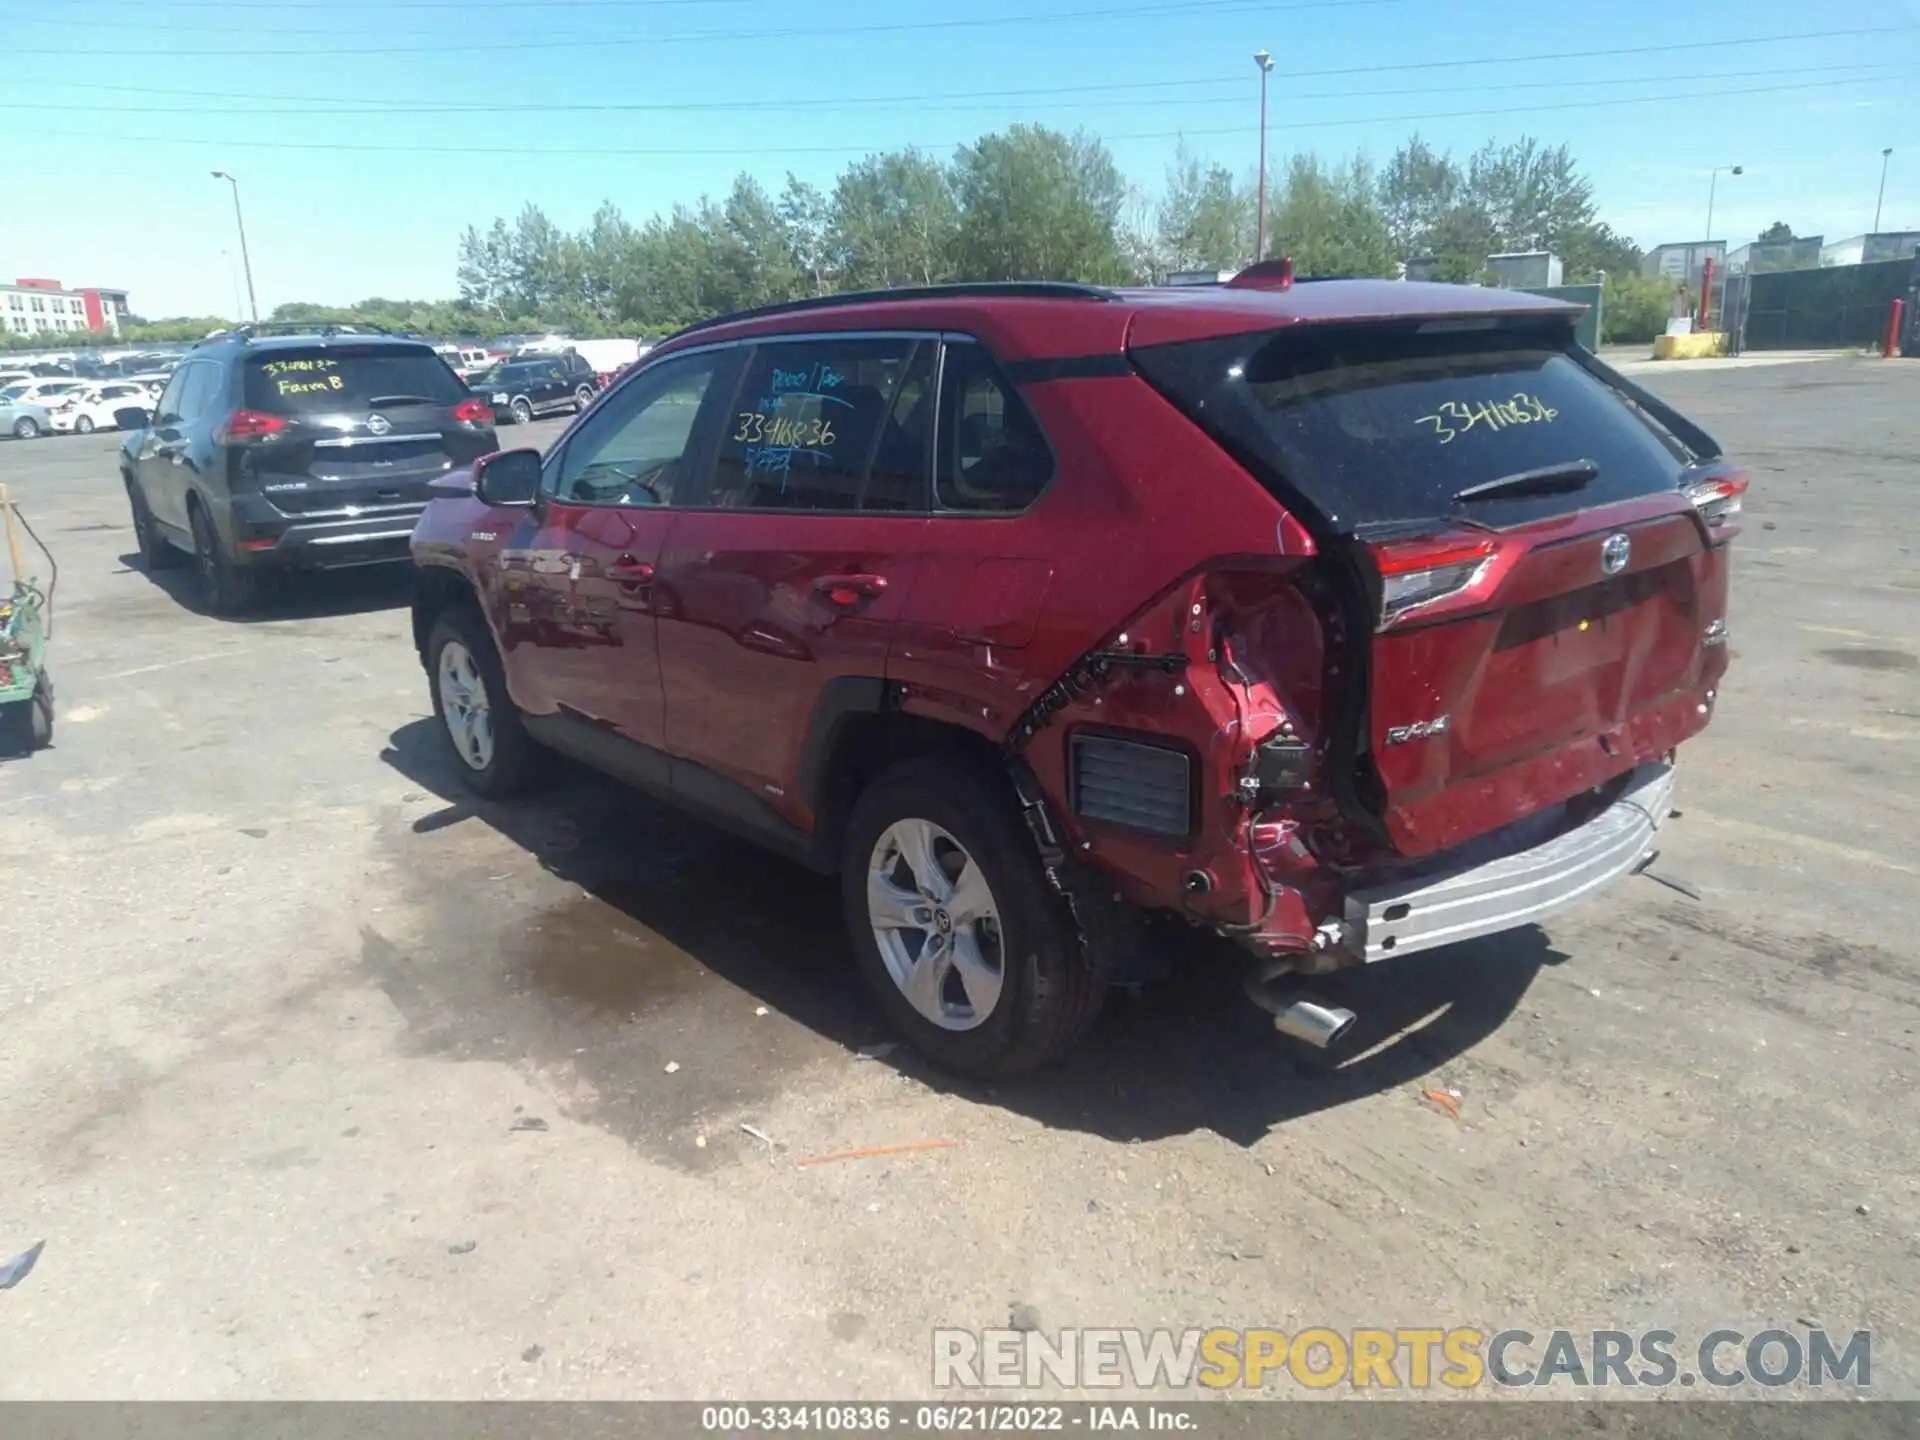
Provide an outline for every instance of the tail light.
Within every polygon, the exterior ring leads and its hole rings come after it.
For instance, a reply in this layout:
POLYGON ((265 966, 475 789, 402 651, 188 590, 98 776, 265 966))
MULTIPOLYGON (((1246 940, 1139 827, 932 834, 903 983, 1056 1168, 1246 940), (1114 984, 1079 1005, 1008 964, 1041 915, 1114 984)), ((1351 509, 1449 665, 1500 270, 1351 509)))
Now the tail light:
POLYGON ((234 412, 216 432, 216 440, 223 444, 236 441, 267 440, 288 430, 290 424, 284 417, 246 409, 241 409, 234 412))
POLYGON ((493 417, 492 407, 488 402, 476 396, 463 401, 453 408, 452 417, 456 421, 473 424, 490 422, 493 417))
POLYGON ((1698 481, 1689 487, 1687 494, 1708 531, 1711 543, 1718 544, 1730 539, 1739 531, 1745 493, 1750 483, 1745 477, 1720 475, 1698 481))
POLYGON ((1468 590, 1482 578, 1493 561, 1497 548, 1494 539, 1478 536, 1446 535, 1401 541, 1379 542, 1369 548, 1382 580, 1381 629, 1385 629, 1418 610, 1468 590))

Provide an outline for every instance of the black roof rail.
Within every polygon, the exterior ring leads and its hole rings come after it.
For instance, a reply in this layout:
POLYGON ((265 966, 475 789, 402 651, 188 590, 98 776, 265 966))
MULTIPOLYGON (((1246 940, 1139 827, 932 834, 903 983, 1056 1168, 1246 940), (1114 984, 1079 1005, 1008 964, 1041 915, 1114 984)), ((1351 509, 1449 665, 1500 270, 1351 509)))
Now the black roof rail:
POLYGON ((345 334, 365 334, 392 337, 395 332, 372 322, 258 321, 249 321, 214 332, 198 343, 219 343, 277 335, 318 335, 324 337, 345 334))
POLYGON ((1047 281, 998 281, 990 282, 967 282, 846 292, 777 303, 694 322, 674 334, 682 335, 737 321, 816 310, 829 310, 849 305, 889 301, 919 301, 955 298, 993 297, 1113 301, 1122 298, 1114 289, 1075 282, 1047 281))

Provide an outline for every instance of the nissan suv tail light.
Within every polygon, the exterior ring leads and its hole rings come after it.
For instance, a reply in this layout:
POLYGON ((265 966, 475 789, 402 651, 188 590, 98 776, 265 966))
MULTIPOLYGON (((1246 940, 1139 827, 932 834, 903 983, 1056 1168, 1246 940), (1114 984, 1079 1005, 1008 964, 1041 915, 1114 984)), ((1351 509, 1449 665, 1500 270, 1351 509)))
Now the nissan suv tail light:
POLYGON ((239 409, 234 412, 215 434, 218 442, 224 444, 240 441, 256 441, 267 440, 288 430, 289 422, 283 417, 249 409, 239 409))
POLYGON ((1750 482, 1742 476, 1717 475, 1696 482, 1688 487, 1688 495, 1708 531, 1711 543, 1720 544, 1739 532, 1744 497, 1750 482))
POLYGON ((452 411, 452 418, 457 421, 472 424, 490 423, 493 418, 492 406, 486 401, 476 396, 465 400, 456 405, 452 411))
POLYGON ((1498 548, 1492 539, 1478 536, 1443 535, 1412 540, 1375 543, 1369 548, 1382 579, 1381 629, 1386 629, 1416 610, 1468 590, 1486 573, 1498 548))

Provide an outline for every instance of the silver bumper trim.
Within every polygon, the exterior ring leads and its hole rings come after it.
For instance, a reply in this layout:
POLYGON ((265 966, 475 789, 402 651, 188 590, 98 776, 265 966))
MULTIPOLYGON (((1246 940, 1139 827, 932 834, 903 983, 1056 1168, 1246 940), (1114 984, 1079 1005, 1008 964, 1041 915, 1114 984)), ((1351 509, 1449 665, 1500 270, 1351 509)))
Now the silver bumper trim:
POLYGON ((1574 904, 1637 869, 1653 850, 1657 831, 1670 814, 1676 774, 1671 763, 1642 766, 1620 799, 1578 828, 1535 846, 1467 864, 1453 872, 1352 891, 1346 900, 1344 938, 1348 948, 1370 962, 1445 945, 1535 922, 1574 904))
POLYGON ((411 528, 404 529, 317 536, 303 542, 310 546, 348 545, 399 539, 410 539, 413 533, 411 528))

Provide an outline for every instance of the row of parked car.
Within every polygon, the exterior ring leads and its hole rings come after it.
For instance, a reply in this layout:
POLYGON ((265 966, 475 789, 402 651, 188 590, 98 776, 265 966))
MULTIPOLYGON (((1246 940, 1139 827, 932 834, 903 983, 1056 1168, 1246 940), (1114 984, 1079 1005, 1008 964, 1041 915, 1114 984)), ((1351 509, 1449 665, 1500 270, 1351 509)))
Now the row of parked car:
POLYGON ((137 375, 113 380, 38 377, 17 373, 0 373, 0 436, 28 440, 55 433, 91 433, 96 430, 116 428, 115 413, 130 406, 151 405, 166 384, 166 374, 137 375))
MULTIPOLYGON (((580 411, 626 365, 620 363, 611 373, 598 370, 578 349, 497 355, 478 349, 437 353, 471 391, 486 398, 496 424, 519 423, 580 411)), ((103 380, 64 375, 40 376, 23 371, 0 371, 0 434, 24 440, 59 433, 88 433, 117 427, 116 412, 130 407, 153 408, 168 383, 172 369, 103 380)))

